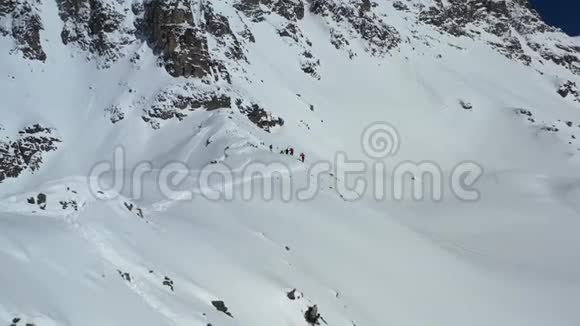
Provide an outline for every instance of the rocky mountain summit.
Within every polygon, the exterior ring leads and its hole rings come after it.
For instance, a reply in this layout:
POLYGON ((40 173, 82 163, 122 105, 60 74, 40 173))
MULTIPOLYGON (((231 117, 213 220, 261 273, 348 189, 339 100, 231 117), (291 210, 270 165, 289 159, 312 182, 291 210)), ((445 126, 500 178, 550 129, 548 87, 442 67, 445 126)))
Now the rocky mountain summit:
POLYGON ((434 26, 439 30, 457 37, 463 36, 486 41, 489 45, 508 58, 519 61, 526 65, 530 65, 534 60, 541 64, 543 59, 563 66, 576 74, 580 74, 579 48, 573 45, 570 41, 557 36, 557 30, 543 22, 537 12, 531 8, 528 0, 516 1, 473 0, 467 1, 448 1, 435 0, 433 5, 427 6, 419 5, 416 11, 420 21, 434 26), (544 35, 549 37, 538 42, 538 37, 544 35))
MULTIPOLYGON (((349 43, 359 39, 366 43, 365 47, 372 55, 383 55, 396 48, 406 35, 388 23, 395 14, 386 8, 390 3, 396 10, 412 15, 412 25, 428 24, 439 31, 457 37, 465 37, 485 41, 504 55, 528 65, 536 58, 554 62, 578 74, 580 49, 575 43, 560 36, 556 29, 544 23, 526 0, 413 1, 397 1, 381 4, 367 0, 235 0, 229 1, 183 0, 132 2, 119 2, 103 0, 56 0, 62 25, 61 40, 63 44, 76 46, 106 67, 127 55, 134 55, 129 47, 137 43, 145 42, 159 57, 159 62, 165 66, 168 73, 175 77, 203 78, 210 75, 215 79, 228 80, 228 68, 247 62, 245 54, 248 45, 256 41, 252 31, 252 25, 262 23, 270 16, 276 15, 281 37, 291 37, 295 42, 312 46, 298 24, 307 12, 317 16, 329 26, 329 39, 337 48, 348 47, 349 43), (537 37, 543 35, 551 42, 539 43, 537 37), (236 12, 237 17, 225 16, 223 11, 236 12), (218 47, 208 45, 215 43, 218 47)), ((3 21, 1 32, 3 36, 13 38, 15 45, 11 51, 18 51, 28 59, 44 61, 46 57, 41 40, 43 25, 40 10, 41 0, 9 0, 0 5, 0 16, 3 21)))
MULTIPOLYGON (((389 9, 389 5, 402 13, 412 26, 429 25, 441 33, 483 41, 507 57, 527 65, 548 61, 560 65, 576 74, 580 74, 580 47, 560 35, 556 29, 545 24, 525 0, 413 1, 397 1, 378 4, 369 0, 226 0, 221 1, 183 0, 133 2, 100 0, 56 0, 62 25, 61 40, 63 44, 77 47, 86 53, 88 59, 97 61, 102 68, 107 68, 123 57, 129 56, 138 61, 140 44, 145 43, 158 57, 159 64, 163 65, 171 76, 204 79, 212 83, 221 80, 230 83, 230 73, 250 64, 245 54, 252 43, 258 42, 252 32, 254 25, 264 23, 267 17, 275 16, 280 36, 288 38, 300 48, 299 54, 302 58, 302 70, 318 78, 316 68, 320 63, 311 49, 312 44, 300 26, 306 12, 316 16, 328 26, 329 40, 337 49, 344 49, 352 58, 357 54, 351 43, 359 40, 364 43, 363 48, 372 55, 383 56, 397 48, 401 42, 411 36, 389 24, 397 13, 389 9), (235 16, 223 14, 235 12, 235 16)), ((14 51, 31 60, 47 60, 41 39, 43 24, 40 0, 9 0, 0 5, 1 32, 4 37, 11 37, 14 41, 14 51)), ((429 39, 413 30, 413 39, 425 40, 429 39)))

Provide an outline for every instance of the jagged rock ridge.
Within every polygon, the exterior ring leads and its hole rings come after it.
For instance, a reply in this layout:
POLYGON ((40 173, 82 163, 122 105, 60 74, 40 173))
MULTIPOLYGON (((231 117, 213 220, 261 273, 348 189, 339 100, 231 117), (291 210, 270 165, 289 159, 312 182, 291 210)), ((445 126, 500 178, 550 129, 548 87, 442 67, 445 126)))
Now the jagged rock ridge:
POLYGON ((500 53, 509 58, 521 62, 526 65, 530 65, 534 58, 548 60, 562 66, 576 74, 580 74, 580 48, 569 44, 564 44, 560 39, 551 37, 558 30, 544 23, 538 13, 531 8, 527 0, 467 0, 448 0, 445 5, 442 0, 434 0, 431 6, 419 5, 415 7, 420 21, 434 26, 439 30, 457 37, 463 36, 475 39, 487 39, 487 43, 500 53), (547 35, 550 40, 549 44, 542 44, 538 39, 538 35, 547 35), (490 38, 484 38, 483 33, 488 34, 490 38))

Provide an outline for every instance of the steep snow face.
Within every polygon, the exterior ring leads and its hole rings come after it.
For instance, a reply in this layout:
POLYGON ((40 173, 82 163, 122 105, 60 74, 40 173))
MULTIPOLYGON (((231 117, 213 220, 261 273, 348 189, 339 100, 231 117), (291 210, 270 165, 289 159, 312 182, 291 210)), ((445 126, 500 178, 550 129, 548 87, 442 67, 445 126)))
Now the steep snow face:
POLYGON ((309 325, 577 325, 580 320, 580 241, 576 233, 580 225, 580 44, 543 22, 525 1, 425 0, 374 2, 367 0, 159 0, 139 1, 87 0, 12 0, 0 3, 0 87, 2 94, 0 129, 0 260, 0 321, 8 325, 309 325), (250 172, 263 173, 258 181, 289 182, 296 191, 317 180, 315 193, 304 197, 275 190, 272 200, 263 197, 270 183, 260 184, 250 172), (336 159, 342 155, 367 165, 362 172, 344 177, 336 159), (417 181, 427 189, 424 200, 413 199, 411 192, 417 181), (363 137, 379 127, 391 137, 386 141, 363 137), (357 175, 368 183, 351 201, 357 175), (204 175, 226 173, 226 178, 205 180, 204 175), (398 175, 409 163, 415 175, 398 175), (375 187, 383 181, 386 192, 380 197, 375 187), (372 168, 385 166, 384 176, 372 168), (333 168, 321 172, 324 161, 333 168), (467 178, 456 178, 463 168, 467 178))

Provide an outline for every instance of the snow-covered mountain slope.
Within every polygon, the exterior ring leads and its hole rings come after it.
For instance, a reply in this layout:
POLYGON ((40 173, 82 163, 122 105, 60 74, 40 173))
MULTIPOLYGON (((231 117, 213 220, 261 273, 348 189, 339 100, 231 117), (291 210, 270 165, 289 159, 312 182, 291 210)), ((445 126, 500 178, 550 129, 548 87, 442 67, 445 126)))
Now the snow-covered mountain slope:
POLYGON ((315 304, 321 316, 316 322, 331 325, 578 325, 580 298, 580 203, 580 47, 578 41, 543 23, 524 0, 421 0, 372 2, 368 0, 133 0, 9 0, 0 3, 0 89, 2 93, 0 137, 0 322, 9 325, 306 325, 315 304), (290 182, 293 191, 288 199, 280 189, 271 200, 263 198, 268 184, 252 183, 253 172, 264 174, 261 181, 290 182), (337 160, 342 155, 366 163, 365 171, 344 177, 337 160), (431 199, 413 200, 410 187, 423 182, 431 199), (364 137, 378 126, 391 137, 388 143, 364 137), (356 175, 368 182, 357 200, 350 200, 355 182, 356 175), (294 192, 317 180, 316 192, 305 198, 294 192), (383 180, 387 192, 377 200, 377 180, 383 180), (440 187, 420 173, 440 174, 440 187), (203 178, 229 170, 225 180, 203 178), (385 166, 384 178, 371 168, 385 166), (298 160, 299 152, 307 154, 304 164, 298 160), (333 168, 320 173, 325 161, 333 168), (294 156, 281 153, 292 146, 294 156), (457 178, 463 168, 468 178, 457 178))

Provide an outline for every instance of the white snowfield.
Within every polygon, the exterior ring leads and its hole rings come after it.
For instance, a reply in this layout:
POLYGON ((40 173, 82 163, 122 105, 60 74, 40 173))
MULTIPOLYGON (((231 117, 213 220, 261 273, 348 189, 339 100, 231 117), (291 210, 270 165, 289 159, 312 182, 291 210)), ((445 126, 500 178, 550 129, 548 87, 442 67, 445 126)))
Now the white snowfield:
MULTIPOLYGON (((580 108, 580 102, 558 95, 559 84, 569 79, 580 85, 580 77, 550 62, 526 66, 502 56, 482 42, 437 33, 430 27, 419 25, 418 33, 429 36, 432 47, 413 40, 382 58, 369 56, 355 38, 350 45, 360 54, 352 60, 329 42, 329 27, 307 10, 299 25, 313 45, 312 50, 320 61, 320 81, 297 69, 297 47, 276 34, 277 16, 266 16, 266 23, 250 25, 257 42, 248 45, 246 73, 233 71, 231 87, 257 101, 285 121, 284 126, 262 131, 236 110, 192 111, 182 120, 166 120, 157 131, 142 120, 142 107, 152 103, 152 94, 187 80, 168 76, 146 44, 129 48, 142 56, 137 65, 126 56, 107 69, 98 69, 80 50, 60 43, 61 24, 54 1, 42 1, 42 43, 48 57, 45 63, 27 60, 14 53, 12 39, 0 36, 1 137, 14 137, 24 127, 37 123, 54 129, 61 141, 57 150, 47 153, 39 169, 0 182, 0 325, 71 326, 207 326, 306 326, 305 311, 314 304, 328 326, 580 326, 580 108), (320 178, 320 192, 310 200, 262 200, 259 186, 252 199, 206 200, 194 176, 179 186, 194 193, 192 200, 167 199, 157 185, 159 170, 144 174, 140 199, 127 188, 118 193, 107 189, 112 175, 103 176, 103 193, 91 193, 90 171, 98 162, 113 161, 116 148, 124 147, 124 166, 115 166, 128 188, 131 170, 140 162, 151 162, 157 169, 170 162, 182 162, 195 171, 214 161, 239 169, 255 162, 287 164, 294 184, 303 186, 317 161, 333 161, 337 152, 344 152, 349 159, 377 163, 361 149, 361 133, 371 124, 384 121, 395 127, 401 140, 398 153, 383 160, 390 170, 402 161, 437 163, 445 179, 441 201, 385 198, 377 201, 369 190, 357 201, 345 201, 337 191, 335 174, 325 173, 320 178), (479 201, 464 201, 454 196, 448 183, 454 167, 464 161, 476 162, 484 171, 472 188, 479 192, 479 201), (114 104, 127 108, 124 119, 114 124, 104 110, 114 104), (294 157, 277 154, 288 146, 295 149, 294 157), (534 122, 519 113, 519 109, 531 112, 534 122), (46 204, 38 204, 38 194, 46 195, 46 204), (306 163, 297 161, 300 152, 306 153, 306 163), (229 313, 217 311, 221 300, 229 313), (471 109, 464 109, 459 101, 471 103, 471 109)), ((389 22, 405 37, 412 32, 403 13, 389 11, 389 22)), ((236 173, 231 183, 236 191, 251 181, 236 173)), ((363 177, 375 181, 368 170, 363 177)))

